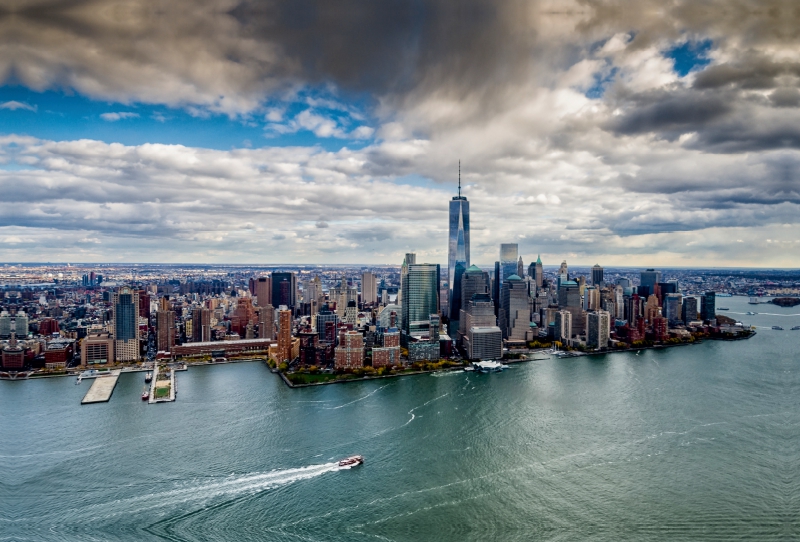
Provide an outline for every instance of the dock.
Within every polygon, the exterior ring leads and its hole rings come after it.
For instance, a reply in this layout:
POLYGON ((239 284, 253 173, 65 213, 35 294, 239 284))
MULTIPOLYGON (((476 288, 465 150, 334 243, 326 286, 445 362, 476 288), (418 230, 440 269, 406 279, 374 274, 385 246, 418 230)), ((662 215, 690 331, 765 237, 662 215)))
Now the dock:
POLYGON ((95 378, 92 385, 82 400, 80 404, 91 404, 109 401, 120 375, 120 370, 112 371, 109 375, 95 378))
POLYGON ((174 402, 176 395, 176 384, 175 369, 169 369, 169 380, 159 380, 159 368, 157 364, 153 371, 153 376, 150 389, 150 393, 148 403, 151 404, 163 402, 174 402))

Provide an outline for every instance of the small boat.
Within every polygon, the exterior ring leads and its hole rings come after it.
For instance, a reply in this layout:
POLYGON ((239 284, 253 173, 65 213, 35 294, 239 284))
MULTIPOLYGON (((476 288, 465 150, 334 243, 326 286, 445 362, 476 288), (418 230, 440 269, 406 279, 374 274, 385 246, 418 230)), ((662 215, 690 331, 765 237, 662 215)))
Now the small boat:
POLYGON ((150 383, 152 380, 152 374, 151 372, 147 372, 145 376, 145 381, 146 383, 150 383))
POLYGON ((721 310, 726 311, 731 310, 727 307, 718 307, 717 310, 721 310))
POLYGON ((363 456, 356 455, 341 460, 337 463, 339 467, 351 467, 363 464, 364 461, 363 456))
POLYGON ((784 328, 780 326, 774 325, 776 326, 772 326, 772 329, 775 330, 784 330, 784 328))
POLYGON ((149 390, 145 387, 141 396, 142 401, 150 399, 149 398, 149 390))
POLYGON ((749 311, 745 314, 750 315, 755 315, 759 314, 757 312, 749 311))
POLYGON ((795 326, 790 329, 792 330, 800 330, 800 325, 796 326, 795 326))

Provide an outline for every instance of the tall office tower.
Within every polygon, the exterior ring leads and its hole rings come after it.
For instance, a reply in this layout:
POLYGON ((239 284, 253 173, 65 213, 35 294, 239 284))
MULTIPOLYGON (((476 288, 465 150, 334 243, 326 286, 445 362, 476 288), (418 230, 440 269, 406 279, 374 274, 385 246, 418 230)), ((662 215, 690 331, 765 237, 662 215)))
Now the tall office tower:
POLYGON ((364 272, 362 275, 361 294, 362 304, 377 304, 377 283, 375 275, 370 272, 364 272))
POLYGON ((355 326, 357 319, 358 312, 358 308, 355 299, 348 302, 344 312, 343 322, 350 325, 355 326))
POLYGON ((272 290, 271 277, 260 277, 256 280, 255 287, 255 293, 258 306, 264 306, 269 305, 273 302, 271 298, 272 290))
POLYGON ((678 293, 669 293, 664 296, 663 306, 664 310, 662 315, 667 319, 669 324, 674 325, 681 322, 682 312, 682 295, 678 293))
POLYGON ((462 306, 461 293, 461 277, 463 273, 470 265, 470 242, 469 203, 467 198, 461 195, 460 166, 459 161, 459 173, 458 196, 453 197, 450 202, 449 211, 448 264, 449 309, 450 319, 458 320, 462 306))
POLYGON ((616 313, 615 314, 616 319, 623 320, 625 319, 624 288, 619 285, 614 288, 614 301, 616 313))
POLYGON ((512 275, 517 275, 517 270, 519 254, 518 244, 514 243, 505 243, 500 245, 500 286, 502 289, 502 285, 506 278, 512 275))
POLYGON ((278 337, 277 354, 279 363, 286 361, 291 360, 292 342, 291 330, 292 324, 292 311, 285 306, 280 306, 278 313, 278 337))
POLYGON ((271 340, 275 338, 275 324, 274 309, 272 305, 267 305, 259 308, 258 315, 258 338, 263 339, 269 339, 271 340))
POLYGON ((647 322, 652 323, 655 318, 661 315, 660 306, 658 298, 652 293, 647 299, 644 310, 644 317, 647 322))
POLYGON ((631 327, 637 327, 639 319, 642 319, 642 312, 641 299, 638 294, 634 294, 627 299, 626 318, 631 327))
POLYGON ((114 352, 117 361, 135 361, 139 359, 139 336, 138 332, 139 304, 139 297, 137 292, 128 287, 122 287, 112 294, 112 327, 115 339, 114 352))
POLYGON ((715 301, 716 293, 713 291, 706 291, 701 299, 701 317, 704 322, 708 321, 708 322, 716 320, 716 310, 715 301))
POLYGON ((460 320, 473 296, 477 294, 489 294, 490 282, 489 274, 472 264, 464 273, 461 280, 461 299, 464 304, 458 319, 460 320))
POLYGON ((408 266, 416 263, 416 253, 406 253, 403 262, 401 266, 400 275, 400 286, 396 300, 397 305, 402 305, 403 299, 403 292, 402 287, 404 278, 407 274, 408 270, 408 266))
POLYGON ((656 294, 656 287, 661 280, 661 272, 653 269, 648 269, 640 273, 640 286, 649 288, 647 293, 640 291, 638 292, 640 296, 643 295, 656 294))
POLYGON ((696 297, 691 296, 683 299, 682 308, 682 321, 687 325, 691 322, 697 320, 698 312, 698 305, 696 297))
POLYGON ((139 290, 139 314, 140 318, 149 319, 150 315, 150 297, 148 293, 144 290, 139 290))
POLYGON ((363 335, 356 331, 348 331, 343 334, 343 339, 335 351, 335 368, 342 369, 350 368, 350 369, 363 367, 364 363, 364 348, 363 335))
POLYGON ((568 266, 566 260, 563 260, 560 266, 558 274, 560 275, 564 275, 568 277, 568 266))
POLYGON ((3 310, 0 314, 0 339, 8 339, 11 335, 12 330, 11 321, 11 317, 8 311, 3 310))
POLYGON ((570 280, 566 280, 561 282, 557 292, 557 301, 559 309, 568 311, 572 313, 571 322, 572 326, 571 335, 583 335, 586 323, 583 309, 581 304, 580 287, 578 283, 570 280))
POLYGON ((501 281, 501 269, 500 262, 496 260, 494 267, 494 275, 492 281, 492 297, 495 307, 495 311, 496 317, 499 313, 500 295, 501 281))
POLYGON ((583 310, 592 310, 600 308, 599 305, 599 289, 593 286, 589 286, 585 288, 583 298, 583 310))
POLYGON ((166 296, 166 295, 159 299, 158 304, 158 311, 167 311, 171 310, 171 304, 169 301, 169 296, 166 296))
POLYGON ((554 314, 555 332, 555 340, 562 341, 569 340, 572 335, 572 312, 565 310, 560 310, 554 314))
POLYGON ((157 350, 161 352, 171 352, 175 344, 175 312, 171 311, 159 311, 156 313, 157 329, 157 350))
POLYGON ((403 334, 403 341, 407 341, 409 336, 417 336, 429 331, 430 321, 430 314, 439 314, 439 296, 440 266, 436 264, 410 264, 407 273, 403 278, 402 288, 404 293, 401 322, 403 334))
POLYGON ((270 303, 274 306, 278 306, 285 305, 290 312, 296 305, 296 295, 297 287, 295 274, 292 272, 273 272, 271 277, 272 281, 272 291, 270 303))
POLYGON ((465 331, 462 335, 461 341, 468 354, 469 359, 497 359, 502 357, 502 331, 496 324, 493 302, 488 294, 475 294, 467 304, 464 319, 465 321, 463 327, 465 331))
POLYGON ((517 267, 517 273, 516 273, 519 277, 524 279, 525 277, 524 266, 523 261, 521 255, 518 260, 517 267))
POLYGON ((604 285, 604 269, 599 264, 595 264, 592 269, 592 285, 593 285, 599 288, 604 285))
POLYGON ((192 338, 193 342, 207 342, 211 340, 211 320, 212 310, 196 306, 192 310, 192 338))
POLYGON ((631 286, 631 281, 627 278, 623 278, 621 277, 616 279, 616 285, 620 286, 623 288, 630 288, 631 286))
POLYGON ((531 263, 529 267, 528 274, 534 281, 536 285, 537 289, 542 287, 543 283, 543 265, 539 254, 537 258, 536 262, 531 263))
POLYGON ((318 342, 325 344, 335 344, 336 340, 336 331, 339 321, 339 317, 335 312, 331 311, 328 304, 324 304, 315 316, 315 330, 318 335, 318 342))
POLYGON ((610 317, 609 313, 603 310, 592 311, 587 314, 587 346, 596 349, 607 348, 610 332, 610 317))
POLYGON ((28 329, 29 321, 28 317, 26 313, 21 311, 16 314, 15 319, 15 325, 14 329, 17 337, 19 337, 24 340, 28 334, 28 329))
POLYGON ((504 338, 514 341, 525 341, 526 333, 530 328, 530 306, 527 283, 515 274, 507 277, 504 281, 502 287, 500 312, 499 317, 499 326, 503 333, 504 338))

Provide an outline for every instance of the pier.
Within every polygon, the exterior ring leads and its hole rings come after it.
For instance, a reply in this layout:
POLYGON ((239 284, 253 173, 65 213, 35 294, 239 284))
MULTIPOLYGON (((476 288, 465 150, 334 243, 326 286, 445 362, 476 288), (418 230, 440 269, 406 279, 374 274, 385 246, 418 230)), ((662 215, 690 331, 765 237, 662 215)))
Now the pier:
POLYGON ((176 384, 175 369, 170 369, 168 378, 163 377, 159 378, 160 369, 157 364, 153 370, 153 376, 150 389, 150 393, 148 403, 151 404, 165 402, 174 402, 176 395, 176 384))
POLYGON ((100 376, 96 377, 92 385, 82 400, 80 404, 91 404, 109 401, 120 375, 120 371, 113 371, 108 375, 100 376))

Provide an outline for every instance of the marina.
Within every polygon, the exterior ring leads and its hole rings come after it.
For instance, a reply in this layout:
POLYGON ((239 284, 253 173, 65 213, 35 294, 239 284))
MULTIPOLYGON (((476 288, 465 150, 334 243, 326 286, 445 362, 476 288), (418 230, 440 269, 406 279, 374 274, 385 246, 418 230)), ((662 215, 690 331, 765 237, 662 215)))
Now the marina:
POLYGON ((84 397, 81 401, 81 404, 90 404, 104 402, 109 402, 120 375, 120 371, 111 371, 109 374, 101 376, 94 376, 94 381, 84 397))

